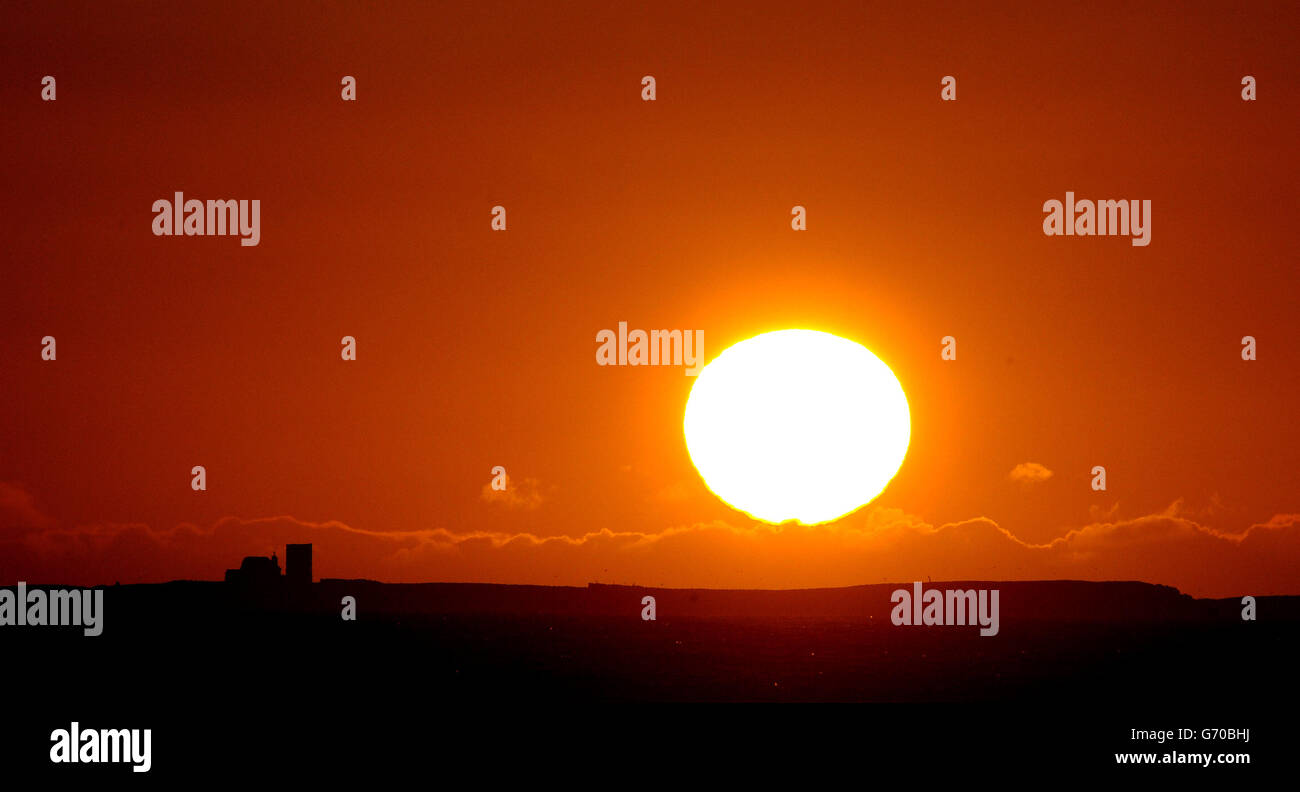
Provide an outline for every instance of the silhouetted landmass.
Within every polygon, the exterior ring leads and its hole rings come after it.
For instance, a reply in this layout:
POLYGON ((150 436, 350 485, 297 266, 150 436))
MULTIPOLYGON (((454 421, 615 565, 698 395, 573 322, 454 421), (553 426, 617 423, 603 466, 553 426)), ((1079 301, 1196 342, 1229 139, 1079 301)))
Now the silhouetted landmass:
MULTIPOLYGON (((322 607, 336 594, 364 592, 372 610, 388 613, 458 613, 567 614, 610 617, 639 615, 641 598, 647 594, 656 598, 659 619, 711 619, 732 620, 799 619, 819 621, 889 622, 892 591, 911 588, 911 582, 821 589, 765 590, 676 589, 600 584, 577 587, 520 586, 487 584, 383 584, 372 581, 339 581, 326 579, 317 584, 316 596, 322 607)), ((999 589, 1001 617, 1005 623, 1033 620, 1080 622, 1182 621, 1240 619, 1241 599, 1195 599, 1167 586, 1133 582, 1034 581, 945 581, 924 584, 926 589, 999 589)), ((1260 597, 1272 619, 1300 619, 1300 597, 1260 597)))
POLYGON ((403 700, 412 695, 446 700, 961 701, 1072 699, 1083 701, 1178 701, 1194 690, 1198 700, 1237 700, 1268 688, 1292 690, 1280 647, 1293 640, 1300 617, 1300 597, 1259 597, 1257 622, 1242 622, 1239 599, 1194 599, 1169 587, 1133 582, 933 582, 925 588, 1000 589, 1000 634, 981 638, 976 627, 901 627, 890 624, 891 592, 910 583, 827 589, 760 591, 645 588, 594 584, 578 587, 325 580, 305 586, 243 586, 205 581, 106 587, 103 636, 89 638, 72 628, 0 627, 0 645, 55 674, 91 663, 123 691, 169 685, 195 689, 204 706, 222 708, 256 690, 293 678, 295 694, 322 705, 365 694, 403 700), (641 599, 656 597, 657 621, 641 620, 641 599), (342 620, 342 597, 356 598, 357 621, 342 620))
MULTIPOLYGON (((148 614, 161 603, 204 609, 214 614, 251 609, 272 612, 337 612, 343 595, 359 598, 361 617, 433 614, 500 614, 521 617, 553 615, 640 619, 642 596, 655 597, 659 620, 801 620, 889 624, 892 592, 913 587, 909 582, 830 588, 757 590, 681 589, 591 583, 584 587, 464 583, 387 583, 366 579, 324 579, 305 587, 289 588, 282 577, 275 586, 261 579, 241 585, 203 581, 175 581, 163 584, 135 584, 104 587, 113 619, 148 614)), ((1000 617, 1007 626, 1026 621, 1122 623, 1157 621, 1241 621, 1241 598, 1197 599, 1168 586, 1136 582, 1046 581, 969 581, 927 581, 924 589, 999 589, 1000 617)), ((1255 598, 1267 621, 1300 620, 1300 596, 1263 596, 1255 598)), ((28 588, 61 588, 54 584, 28 584, 28 588)))
MULTIPOLYGON (((598 744, 613 752, 643 745, 644 735, 672 744, 711 746, 718 731, 744 731, 755 741, 775 732, 815 753, 828 745, 855 752, 864 731, 818 716, 811 723, 742 710, 734 718, 654 707, 623 715, 581 706, 606 702, 951 702, 957 707, 856 710, 875 738, 910 747, 897 728, 923 741, 941 735, 941 750, 1016 757, 1016 761, 1110 761, 1107 751, 1131 749, 1130 728, 1253 726, 1277 741, 1276 715, 1293 711, 1296 697, 1292 651, 1300 620, 1300 597, 1259 597, 1257 622, 1242 622, 1239 599, 1197 600, 1168 587, 1128 582, 934 582, 926 588, 998 588, 1000 593, 999 635, 981 638, 977 627, 902 627, 890 623, 891 593, 911 583, 790 591, 679 590, 605 585, 566 587, 465 584, 391 584, 349 579, 297 585, 280 581, 190 582, 105 587, 104 634, 89 638, 78 628, 0 627, 0 648, 18 671, 5 703, 13 714, 8 755, 39 766, 48 752, 50 732, 71 723, 155 727, 155 773, 191 778, 196 767, 244 768, 300 755, 327 762, 334 753, 377 768, 393 749, 410 762, 427 753, 442 763, 469 749, 501 744, 502 758, 541 745, 567 752, 598 744), (641 620, 642 596, 656 597, 657 620, 641 620), (341 619, 343 596, 356 598, 357 621, 341 619)), ((533 762, 552 761, 539 747, 533 762)))
MULTIPOLYGON (((335 754, 378 772, 390 756, 445 765, 480 751, 491 763, 529 754, 538 767, 570 753, 582 762, 655 745, 714 761, 719 732, 737 732, 757 746, 776 734, 795 759, 832 749, 848 757, 868 743, 914 750, 913 757, 959 753, 980 767, 991 761, 1109 764, 1112 750, 1132 750, 1131 727, 1257 727, 1255 750, 1284 739, 1277 718, 1295 707, 1294 650, 1300 597, 1259 597, 1257 622, 1242 622, 1240 600, 1198 600, 1161 585, 1072 581, 926 583, 926 588, 1000 589, 999 635, 982 638, 977 627, 898 627, 889 622, 892 592, 911 583, 833 589, 728 590, 464 584, 385 584, 367 580, 326 580, 305 585, 235 576, 239 584, 184 582, 104 588, 104 633, 90 638, 78 628, 0 627, 0 649, 16 671, 9 689, 6 756, 43 768, 52 731, 72 723, 155 728, 155 773, 193 779, 196 769, 235 771, 310 757, 324 768, 335 754), (660 702, 952 702, 953 707, 876 707, 842 718, 747 709, 723 719, 711 707, 610 710, 584 704, 660 702), (655 622, 642 622, 640 600, 648 594, 657 600, 655 622), (341 619, 342 597, 356 597, 356 622, 341 619)), ((98 768, 58 766, 60 774, 94 775, 98 768)))

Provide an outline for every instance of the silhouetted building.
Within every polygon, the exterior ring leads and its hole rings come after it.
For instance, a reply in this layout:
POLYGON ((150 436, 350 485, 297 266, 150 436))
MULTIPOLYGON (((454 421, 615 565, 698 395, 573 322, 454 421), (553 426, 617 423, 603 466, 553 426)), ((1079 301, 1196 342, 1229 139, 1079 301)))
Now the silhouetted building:
POLYGON ((230 583, 257 585, 275 584, 281 579, 281 570, 277 558, 274 554, 270 557, 252 556, 245 558, 238 569, 227 569, 225 576, 225 582, 230 583))
POLYGON ((286 549, 286 577, 289 584, 293 586, 309 586, 312 582, 312 544, 287 544, 286 549))

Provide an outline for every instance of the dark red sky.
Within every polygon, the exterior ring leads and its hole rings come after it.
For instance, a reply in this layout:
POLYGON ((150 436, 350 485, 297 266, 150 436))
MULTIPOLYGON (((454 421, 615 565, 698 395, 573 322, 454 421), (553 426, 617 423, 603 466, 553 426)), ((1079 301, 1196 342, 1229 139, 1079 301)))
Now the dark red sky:
POLYGON ((4 257, 0 321, 0 580, 124 581, 217 576, 244 555, 315 540, 317 574, 395 579, 581 583, 591 580, 709 586, 835 585, 919 576, 1141 578, 1211 595, 1300 593, 1297 272, 1296 4, 990 5, 735 4, 711 10, 691 4, 368 4, 363 8, 225 2, 135 5, 128 11, 60 3, 8 4, 0 32, 4 257), (674 368, 598 368, 594 335, 622 320, 637 328, 702 328, 707 358, 763 330, 811 326, 858 340, 891 365, 911 400, 913 443, 899 475, 874 505, 832 526, 772 532, 719 503, 693 471, 680 427, 691 380, 674 368), (261 199, 262 242, 152 236, 150 204, 180 189, 190 197, 261 199), (1151 199, 1153 242, 1043 236, 1042 203, 1070 189, 1081 197, 1151 199), (518 497, 494 502, 482 494, 494 464, 509 469, 518 497), (1014 484, 1008 472, 1029 461, 1054 471, 1040 484, 1014 484), (958 102, 939 102, 939 79, 957 76, 958 102), (490 231, 489 208, 507 206, 509 231, 490 231), (790 206, 808 207, 808 231, 790 231, 790 206), (207 466, 209 491, 191 492, 189 469, 207 466), (357 76, 358 102, 340 101, 342 75, 357 76), (358 338, 359 360, 339 360, 341 336, 358 338), (958 338, 958 361, 940 361, 940 337, 958 338), (639 100, 643 74, 658 78, 658 101, 639 100), (1258 102, 1240 101, 1242 75, 1258 79, 1258 102), (1241 336, 1258 338, 1259 360, 1240 360, 1241 336), (1092 466, 1108 467, 1108 491, 1089 489, 1092 466), (39 100, 44 74, 58 78, 57 102, 39 100), (58 361, 40 361, 43 335, 58 338, 58 361))

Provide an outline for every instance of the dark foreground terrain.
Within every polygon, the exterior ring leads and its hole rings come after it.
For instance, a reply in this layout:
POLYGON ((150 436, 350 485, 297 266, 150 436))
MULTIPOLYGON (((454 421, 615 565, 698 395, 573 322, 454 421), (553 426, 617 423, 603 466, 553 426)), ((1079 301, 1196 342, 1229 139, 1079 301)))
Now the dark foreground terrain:
MULTIPOLYGON (((575 588, 449 584, 397 585, 361 581, 324 581, 303 589, 248 590, 217 582, 108 587, 102 636, 85 637, 75 628, 2 627, 0 643, 5 659, 9 766, 48 770, 49 732, 75 721, 93 726, 154 728, 155 773, 228 770, 252 761, 355 762, 373 756, 406 763, 431 750, 445 761, 464 760, 489 746, 527 753, 606 745, 605 753, 700 749, 706 740, 773 741, 783 752, 831 747, 845 739, 858 751, 901 739, 925 755, 928 738, 941 756, 968 749, 1001 761, 1098 763, 1106 750, 1155 750, 1130 743, 1131 728, 1254 727, 1256 748, 1285 736, 1273 723, 1292 723, 1296 696, 1295 635, 1300 623, 1300 597, 1260 597, 1257 622, 1242 622, 1239 600, 1195 600, 1166 587, 1134 583, 932 583, 935 587, 1000 589, 1000 633, 981 638, 976 627, 901 627, 890 624, 891 592, 908 584, 800 591, 661 590, 610 586, 575 588), (779 710, 593 706, 610 702, 876 702, 879 707, 779 710), (656 597, 657 620, 642 621, 642 596, 656 597), (356 597, 357 620, 341 619, 342 597, 356 597), (1097 745, 1094 755, 1077 757, 1085 745, 1097 745)), ((130 773, 125 767, 53 767, 63 773, 130 773)))

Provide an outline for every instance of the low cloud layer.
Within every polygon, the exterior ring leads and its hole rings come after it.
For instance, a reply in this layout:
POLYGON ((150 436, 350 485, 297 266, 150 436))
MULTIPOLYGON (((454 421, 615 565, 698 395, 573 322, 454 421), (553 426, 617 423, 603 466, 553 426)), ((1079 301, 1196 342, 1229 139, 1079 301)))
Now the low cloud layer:
POLYGON ((542 537, 526 533, 458 531, 435 528, 405 532, 373 532, 334 521, 314 522, 287 516, 253 518, 227 517, 207 526, 183 524, 164 529, 129 523, 62 526, 41 512, 22 488, 0 483, 0 584, 22 580, 80 585, 179 579, 218 579, 246 555, 280 553, 289 542, 314 542, 317 577, 362 577, 390 581, 470 581, 579 585, 592 581, 713 588, 837 586, 918 579, 1051 579, 1140 580, 1171 585, 1199 597, 1298 593, 1294 570, 1300 567, 1300 514, 1283 514, 1234 534, 1216 531, 1185 516, 1180 501, 1159 513, 1126 520, 1102 519, 1042 545, 1026 543, 984 516, 937 526, 895 509, 869 507, 832 526, 777 526, 715 522, 679 526, 656 533, 600 531, 571 536, 542 537))

